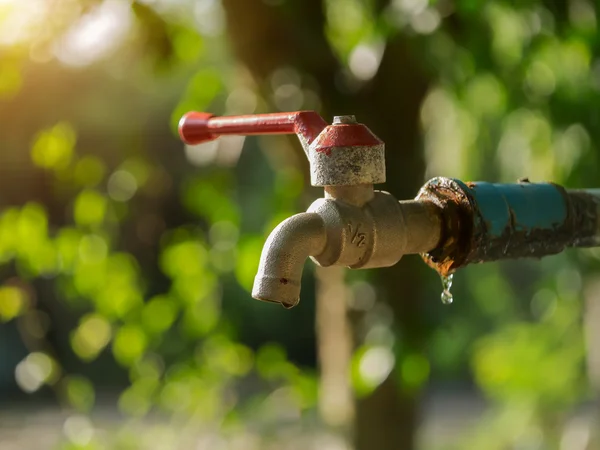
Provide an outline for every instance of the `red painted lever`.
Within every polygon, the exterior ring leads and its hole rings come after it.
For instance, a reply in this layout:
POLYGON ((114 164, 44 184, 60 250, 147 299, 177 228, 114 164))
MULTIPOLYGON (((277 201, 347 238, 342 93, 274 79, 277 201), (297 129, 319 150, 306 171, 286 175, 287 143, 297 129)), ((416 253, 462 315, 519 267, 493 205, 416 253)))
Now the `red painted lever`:
POLYGON ((298 112, 284 112, 280 113, 236 116, 226 116, 216 117, 209 113, 197 112, 189 112, 182 117, 179 123, 179 134, 182 140, 187 144, 193 145, 211 141, 222 135, 248 135, 271 134, 296 134, 309 145, 327 125, 323 118, 314 111, 300 111, 298 112))

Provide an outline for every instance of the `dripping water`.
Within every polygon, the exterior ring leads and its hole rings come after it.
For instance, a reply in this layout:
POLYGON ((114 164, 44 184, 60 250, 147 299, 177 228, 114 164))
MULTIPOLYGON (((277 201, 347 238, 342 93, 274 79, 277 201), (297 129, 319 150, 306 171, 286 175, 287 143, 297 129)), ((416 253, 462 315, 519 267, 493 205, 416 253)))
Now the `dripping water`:
POLYGON ((453 296, 451 290, 453 279, 453 274, 450 274, 446 276, 441 275, 442 286, 443 290, 441 294, 441 300, 443 304, 451 304, 453 301, 453 296))

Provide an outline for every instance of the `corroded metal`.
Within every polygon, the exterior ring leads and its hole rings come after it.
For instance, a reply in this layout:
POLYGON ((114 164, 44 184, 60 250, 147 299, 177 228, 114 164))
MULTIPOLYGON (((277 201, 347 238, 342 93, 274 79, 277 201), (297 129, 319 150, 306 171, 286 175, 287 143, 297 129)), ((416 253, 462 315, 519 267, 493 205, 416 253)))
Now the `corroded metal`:
POLYGON ((600 245, 600 189, 590 189, 588 190, 566 190, 566 197, 569 207, 569 215, 570 227, 573 233, 570 246, 575 247, 591 247, 600 245))
POLYGON ((598 197, 586 191, 567 191, 560 186, 550 183, 530 183, 526 181, 515 184, 493 184, 481 182, 464 183, 458 180, 443 178, 437 178, 428 182, 421 190, 417 199, 434 201, 442 210, 443 223, 442 245, 424 255, 425 261, 444 276, 467 264, 513 258, 538 257, 559 253, 565 248, 598 245, 598 197))
POLYGON ((427 182, 414 200, 398 202, 390 193, 375 190, 373 185, 385 181, 384 144, 365 126, 356 122, 354 116, 337 116, 330 126, 314 111, 247 116, 215 117, 206 113, 187 113, 179 123, 179 132, 185 143, 196 144, 216 139, 220 134, 297 134, 310 162, 311 184, 324 187, 324 197, 315 201, 305 213, 295 215, 281 223, 270 235, 264 247, 252 294, 257 299, 280 303, 289 308, 298 303, 304 262, 308 257, 321 266, 340 265, 352 268, 372 268, 394 265, 404 254, 421 253, 425 261, 442 275, 446 276, 469 264, 508 258, 539 257, 560 252, 567 247, 600 246, 600 191, 570 191, 551 183, 531 183, 525 178, 517 184, 464 183, 451 178, 436 178, 427 182))
POLYGON ((333 124, 326 127, 310 145, 308 149, 308 156, 310 164, 311 182, 312 186, 354 186, 362 184, 376 184, 385 182, 385 160, 384 143, 378 138, 365 126, 356 122, 353 116, 339 116, 334 119, 333 124))
POLYGON ((441 212, 441 229, 440 244, 430 251, 422 253, 426 263, 443 275, 449 274, 465 263, 467 253, 464 249, 470 244, 472 232, 472 210, 468 197, 454 180, 442 177, 431 180, 422 187, 415 200, 420 201, 428 201, 438 206, 441 212))

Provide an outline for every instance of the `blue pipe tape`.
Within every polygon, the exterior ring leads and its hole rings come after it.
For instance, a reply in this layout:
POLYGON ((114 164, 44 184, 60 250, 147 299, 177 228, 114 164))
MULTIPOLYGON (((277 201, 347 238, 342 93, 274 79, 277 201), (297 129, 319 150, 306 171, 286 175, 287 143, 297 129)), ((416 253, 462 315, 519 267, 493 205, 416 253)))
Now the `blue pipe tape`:
POLYGON ((559 186, 549 183, 494 184, 485 182, 465 183, 458 180, 453 180, 463 189, 472 200, 475 215, 481 223, 476 224, 477 231, 486 235, 488 239, 506 238, 515 233, 537 233, 544 230, 553 231, 563 226, 568 218, 568 211, 564 191, 559 186))

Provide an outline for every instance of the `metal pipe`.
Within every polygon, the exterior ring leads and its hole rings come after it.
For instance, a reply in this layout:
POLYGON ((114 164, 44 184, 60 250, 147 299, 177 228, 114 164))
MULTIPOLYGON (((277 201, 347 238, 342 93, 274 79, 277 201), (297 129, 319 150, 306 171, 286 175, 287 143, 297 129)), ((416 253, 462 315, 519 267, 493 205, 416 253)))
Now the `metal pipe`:
POLYGON ((406 234, 405 245, 403 252, 405 254, 425 253, 437 247, 440 243, 442 228, 442 220, 440 208, 432 202, 408 200, 399 202, 401 211, 404 218, 405 228, 397 232, 406 234))
POLYGON ((218 117, 208 113, 191 111, 181 118, 178 128, 181 139, 187 144, 194 145, 213 140, 222 135, 249 135, 272 134, 297 134, 306 152, 309 146, 327 125, 320 115, 313 111, 284 112, 280 113, 218 117))
POLYGON ((443 234, 441 244, 424 256, 426 262, 443 275, 447 275, 468 264, 513 258, 538 257, 559 253, 568 247, 584 247, 598 245, 600 241, 599 222, 600 198, 598 190, 580 190, 568 191, 554 183, 532 183, 525 181, 514 184, 495 184, 480 182, 468 182, 440 177, 429 181, 421 190, 417 199, 427 199, 437 204, 443 211, 443 234))
POLYGON ((260 260, 258 272, 255 279, 251 297, 256 299, 271 302, 280 303, 287 308, 295 306, 299 300, 302 273, 305 260, 310 256, 317 256, 323 252, 327 241, 324 223, 321 217, 315 213, 299 213, 285 220, 272 231, 264 245, 260 260))
POLYGON ((591 247, 600 245, 600 189, 585 189, 581 190, 566 190, 567 197, 573 211, 572 215, 573 227, 577 227, 581 229, 576 235, 570 246, 575 247, 591 247))
POLYGON ((325 199, 340 200, 346 203, 356 206, 361 207, 373 199, 375 194, 374 189, 372 184, 360 184, 358 185, 353 185, 349 186, 345 185, 335 186, 324 186, 325 199))

